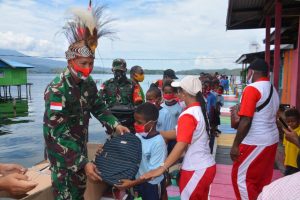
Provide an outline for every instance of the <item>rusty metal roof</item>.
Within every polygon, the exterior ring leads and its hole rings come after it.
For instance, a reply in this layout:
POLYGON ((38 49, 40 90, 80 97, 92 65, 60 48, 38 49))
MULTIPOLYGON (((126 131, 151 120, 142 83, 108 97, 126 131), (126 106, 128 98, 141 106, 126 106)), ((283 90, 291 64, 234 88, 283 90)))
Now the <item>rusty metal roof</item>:
MULTIPOLYGON (((228 0, 228 5, 227 20, 226 24, 227 30, 244 29, 265 28, 265 16, 270 15, 271 17, 271 27, 275 27, 275 22, 274 18, 275 12, 275 0, 228 0)), ((282 27, 287 27, 295 23, 295 21, 299 20, 300 12, 300 0, 282 0, 282 27)))

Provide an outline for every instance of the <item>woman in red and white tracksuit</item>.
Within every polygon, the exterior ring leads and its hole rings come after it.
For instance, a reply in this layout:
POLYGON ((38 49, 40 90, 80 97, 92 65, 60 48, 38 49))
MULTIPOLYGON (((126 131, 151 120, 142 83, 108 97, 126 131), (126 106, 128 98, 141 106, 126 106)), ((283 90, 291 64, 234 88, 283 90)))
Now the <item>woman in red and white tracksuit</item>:
POLYGON ((186 76, 179 82, 173 82, 172 87, 179 87, 178 92, 179 98, 184 101, 187 106, 179 117, 176 131, 171 131, 161 132, 165 139, 175 139, 176 137, 177 142, 174 148, 165 161, 158 169, 149 172, 143 175, 142 178, 149 179, 158 176, 162 174, 181 157, 182 154, 185 153, 182 167, 180 174, 179 186, 182 200, 203 200, 208 199, 209 188, 215 176, 216 170, 216 166, 214 158, 210 153, 209 142, 209 127, 208 118, 206 114, 206 107, 204 99, 201 92, 202 88, 201 82, 197 77, 191 76, 186 76))

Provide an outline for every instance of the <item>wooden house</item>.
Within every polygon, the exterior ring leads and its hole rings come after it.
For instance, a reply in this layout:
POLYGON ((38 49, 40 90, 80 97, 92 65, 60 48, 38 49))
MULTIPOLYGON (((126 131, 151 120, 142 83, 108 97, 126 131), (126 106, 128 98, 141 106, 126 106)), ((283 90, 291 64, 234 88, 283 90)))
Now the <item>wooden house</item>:
POLYGON ((27 78, 27 69, 29 68, 33 68, 33 66, 18 62, 3 58, 0 58, 0 100, 3 99, 5 100, 12 99, 11 92, 11 86, 16 86, 17 88, 18 94, 18 98, 20 99, 22 98, 21 93, 22 85, 26 86, 26 99, 28 96, 28 87, 27 87, 29 84, 29 96, 30 94, 30 83, 28 83, 27 78))
POLYGON ((23 63, 18 63, 20 62, 13 61, 6 59, 0 58, 0 84, 1 86, 18 85, 23 85, 27 84, 27 70, 28 68, 32 68, 34 67, 23 63))

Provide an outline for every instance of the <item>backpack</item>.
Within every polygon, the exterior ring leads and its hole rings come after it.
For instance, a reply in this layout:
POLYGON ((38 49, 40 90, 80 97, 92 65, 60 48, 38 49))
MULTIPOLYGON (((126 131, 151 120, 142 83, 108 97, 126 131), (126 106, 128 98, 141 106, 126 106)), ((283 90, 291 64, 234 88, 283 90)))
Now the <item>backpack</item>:
POLYGON ((134 179, 138 171, 142 156, 142 148, 140 139, 132 133, 125 133, 127 134, 115 136, 111 139, 106 141, 100 154, 96 156, 95 161, 98 170, 100 171, 101 175, 100 175, 103 181, 113 186, 113 185, 118 184, 120 179, 134 179))

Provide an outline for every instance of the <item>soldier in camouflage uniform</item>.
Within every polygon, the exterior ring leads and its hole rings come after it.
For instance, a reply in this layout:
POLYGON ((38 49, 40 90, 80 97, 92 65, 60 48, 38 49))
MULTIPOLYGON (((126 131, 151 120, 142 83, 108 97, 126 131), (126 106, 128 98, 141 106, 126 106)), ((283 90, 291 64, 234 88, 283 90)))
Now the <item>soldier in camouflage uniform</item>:
POLYGON ((140 98, 134 94, 135 83, 130 79, 126 78, 126 74, 127 68, 125 59, 114 59, 112 65, 112 69, 114 77, 104 82, 101 87, 99 91, 99 95, 101 99, 105 102, 109 109, 111 109, 114 114, 115 107, 121 108, 122 112, 126 113, 126 109, 128 109, 128 113, 132 114, 115 114, 122 124, 127 126, 132 132, 134 131, 133 122, 134 124, 133 114, 133 110, 135 105, 141 104, 140 98))
MULTIPOLYGON (((45 104, 44 123, 43 127, 44 135, 48 157, 51 165, 51 173, 53 192, 55 199, 60 200, 82 200, 86 185, 86 176, 93 181, 101 180, 95 165, 87 160, 87 154, 88 128, 91 113, 109 129, 114 129, 120 133, 129 131, 127 128, 119 124, 118 120, 108 111, 106 106, 97 94, 97 89, 95 83, 90 75, 94 64, 94 54, 97 43, 99 29, 96 27, 90 31, 78 16, 77 21, 72 22, 70 32, 77 37, 72 40, 66 55, 68 62, 67 69, 52 81, 47 87, 44 94, 45 104), (74 28, 74 24, 79 27, 74 28)), ((88 11, 84 10, 84 12, 96 12, 94 11, 88 11)))
POLYGON ((126 62, 124 59, 114 59, 112 65, 112 69, 114 76, 115 77, 108 80, 103 83, 99 92, 103 100, 107 105, 110 108, 117 104, 134 106, 133 92, 134 88, 134 84, 131 80, 126 77, 126 73, 127 69, 126 62))

